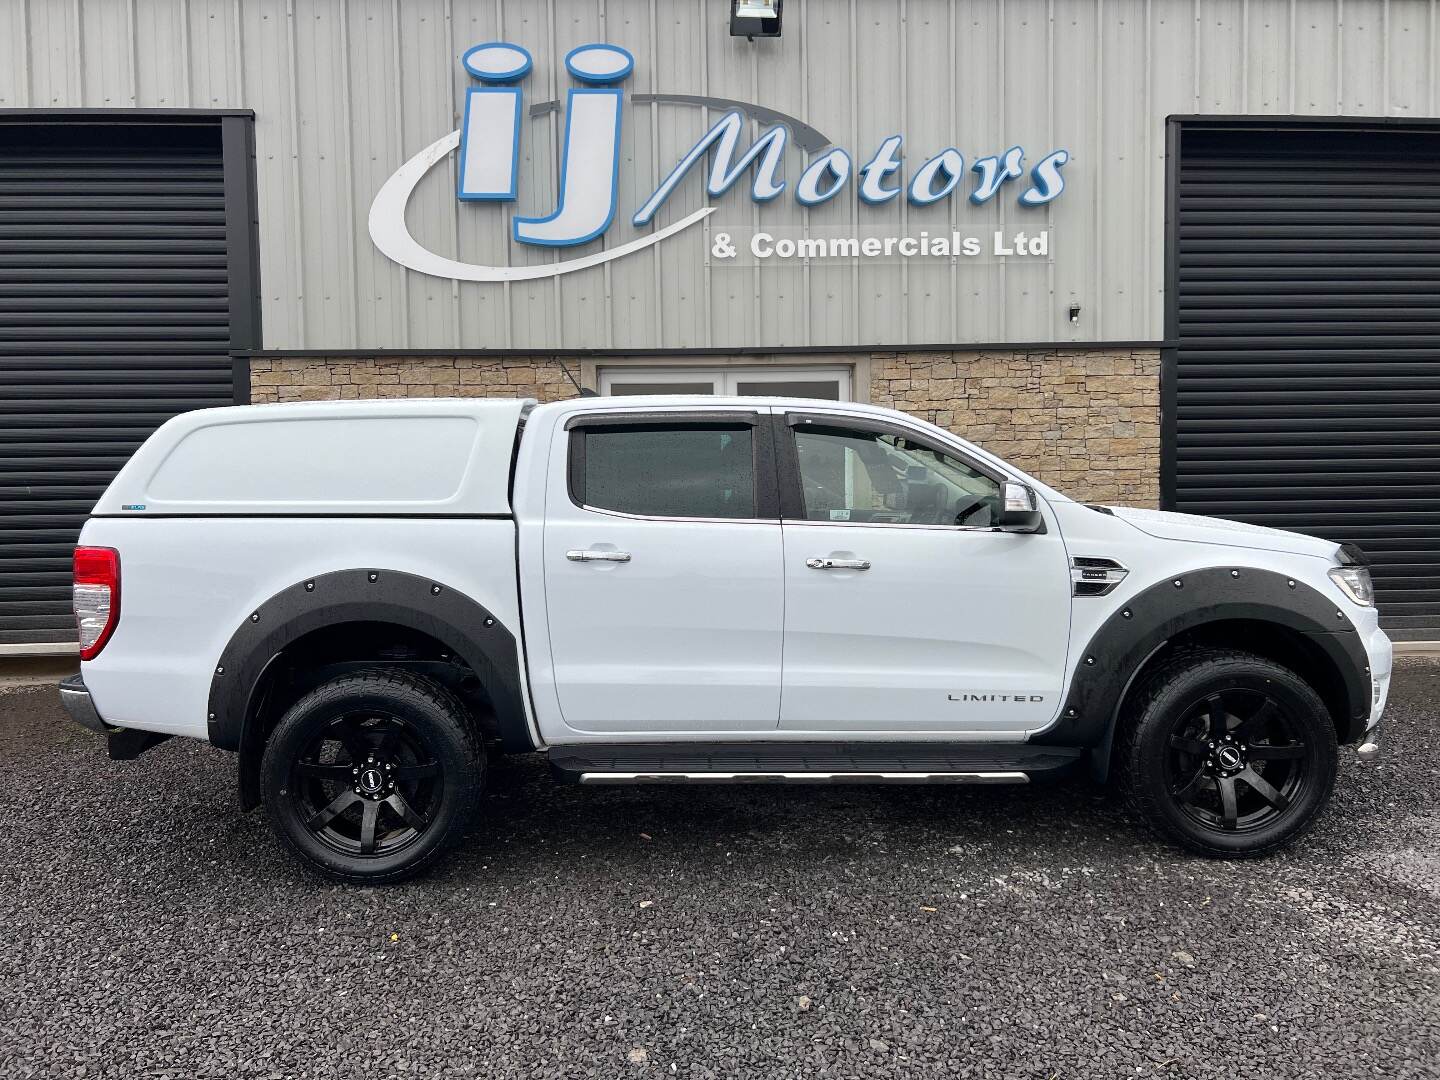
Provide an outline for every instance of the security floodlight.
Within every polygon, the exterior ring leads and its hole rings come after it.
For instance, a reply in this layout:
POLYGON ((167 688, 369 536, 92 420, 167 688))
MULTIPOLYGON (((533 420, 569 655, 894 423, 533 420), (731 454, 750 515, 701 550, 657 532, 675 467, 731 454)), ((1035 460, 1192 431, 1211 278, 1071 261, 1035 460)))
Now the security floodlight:
POLYGON ((742 36, 752 39, 756 37, 777 37, 781 35, 782 0, 731 0, 730 32, 732 36, 742 36))

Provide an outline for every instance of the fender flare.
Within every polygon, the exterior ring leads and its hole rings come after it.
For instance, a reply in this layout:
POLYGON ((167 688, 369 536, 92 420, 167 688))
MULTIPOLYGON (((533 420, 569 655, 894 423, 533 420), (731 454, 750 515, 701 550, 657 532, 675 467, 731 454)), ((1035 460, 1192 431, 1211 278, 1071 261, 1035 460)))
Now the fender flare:
POLYGON ((227 750, 240 750, 267 669, 288 646, 306 634, 346 622, 384 622, 406 627, 447 643, 469 665, 484 686, 493 705, 503 748, 514 753, 535 750, 527 719, 520 670, 521 657, 515 634, 485 607, 459 591, 428 578, 386 569, 352 569, 317 575, 286 588, 261 604, 231 636, 212 676, 207 720, 210 743, 227 750))
POLYGON ((1151 585, 1119 606, 1084 646, 1058 719, 1047 729, 1031 737, 1030 742, 1104 748, 1111 739, 1125 693, 1142 665, 1167 641, 1185 631, 1213 622, 1240 620, 1274 623, 1302 634, 1331 664, 1346 690, 1346 715, 1336 719, 1347 726, 1338 733, 1343 743, 1351 732, 1361 730, 1370 707, 1370 672, 1368 658, 1354 624, 1337 605, 1314 588, 1283 574, 1249 567, 1228 566, 1189 571, 1151 585))

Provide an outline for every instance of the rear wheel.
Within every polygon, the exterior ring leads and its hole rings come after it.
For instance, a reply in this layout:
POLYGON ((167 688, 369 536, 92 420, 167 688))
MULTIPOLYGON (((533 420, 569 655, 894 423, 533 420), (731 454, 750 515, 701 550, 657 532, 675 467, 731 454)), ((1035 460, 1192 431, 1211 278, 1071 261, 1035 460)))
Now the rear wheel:
POLYGON ((1192 849, 1217 856, 1255 856, 1289 843, 1310 826, 1332 792, 1337 763, 1335 731, 1326 708, 1314 690, 1295 673, 1267 659, 1237 650, 1195 650, 1163 663, 1141 684, 1126 711, 1116 763, 1129 803, 1150 825, 1192 849))
POLYGON ((286 712, 267 744, 262 766, 263 797, 276 835, 310 867, 330 879, 360 883, 388 883, 411 876, 428 866, 472 821, 484 780, 485 755, 464 706, 442 685, 397 669, 376 669, 338 677, 307 694, 286 712))

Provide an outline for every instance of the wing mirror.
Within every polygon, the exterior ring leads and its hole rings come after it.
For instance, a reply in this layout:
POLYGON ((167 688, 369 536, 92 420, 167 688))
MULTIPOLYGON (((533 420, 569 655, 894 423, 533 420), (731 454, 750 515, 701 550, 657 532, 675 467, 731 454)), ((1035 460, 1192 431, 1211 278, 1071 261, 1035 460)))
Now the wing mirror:
POLYGON ((1000 531, 1014 533, 1040 533, 1045 531, 1044 519, 1039 509, 1038 499, 1034 491, 1026 485, 1008 480, 1002 487, 1003 505, 996 523, 1000 531))

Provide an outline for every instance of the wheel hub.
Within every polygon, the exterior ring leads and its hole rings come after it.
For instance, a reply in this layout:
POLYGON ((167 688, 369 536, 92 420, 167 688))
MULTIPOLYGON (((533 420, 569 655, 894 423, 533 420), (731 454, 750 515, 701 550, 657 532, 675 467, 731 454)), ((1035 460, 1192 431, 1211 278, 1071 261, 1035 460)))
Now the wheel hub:
POLYGON ((385 778, 382 770, 370 764, 361 771, 357 782, 360 793, 369 797, 376 797, 385 788, 385 778))
POLYGON ((1242 749, 1238 746, 1230 743, 1226 743, 1218 747, 1215 752, 1215 762, 1220 769, 1228 773, 1240 770, 1244 764, 1244 755, 1242 749))

